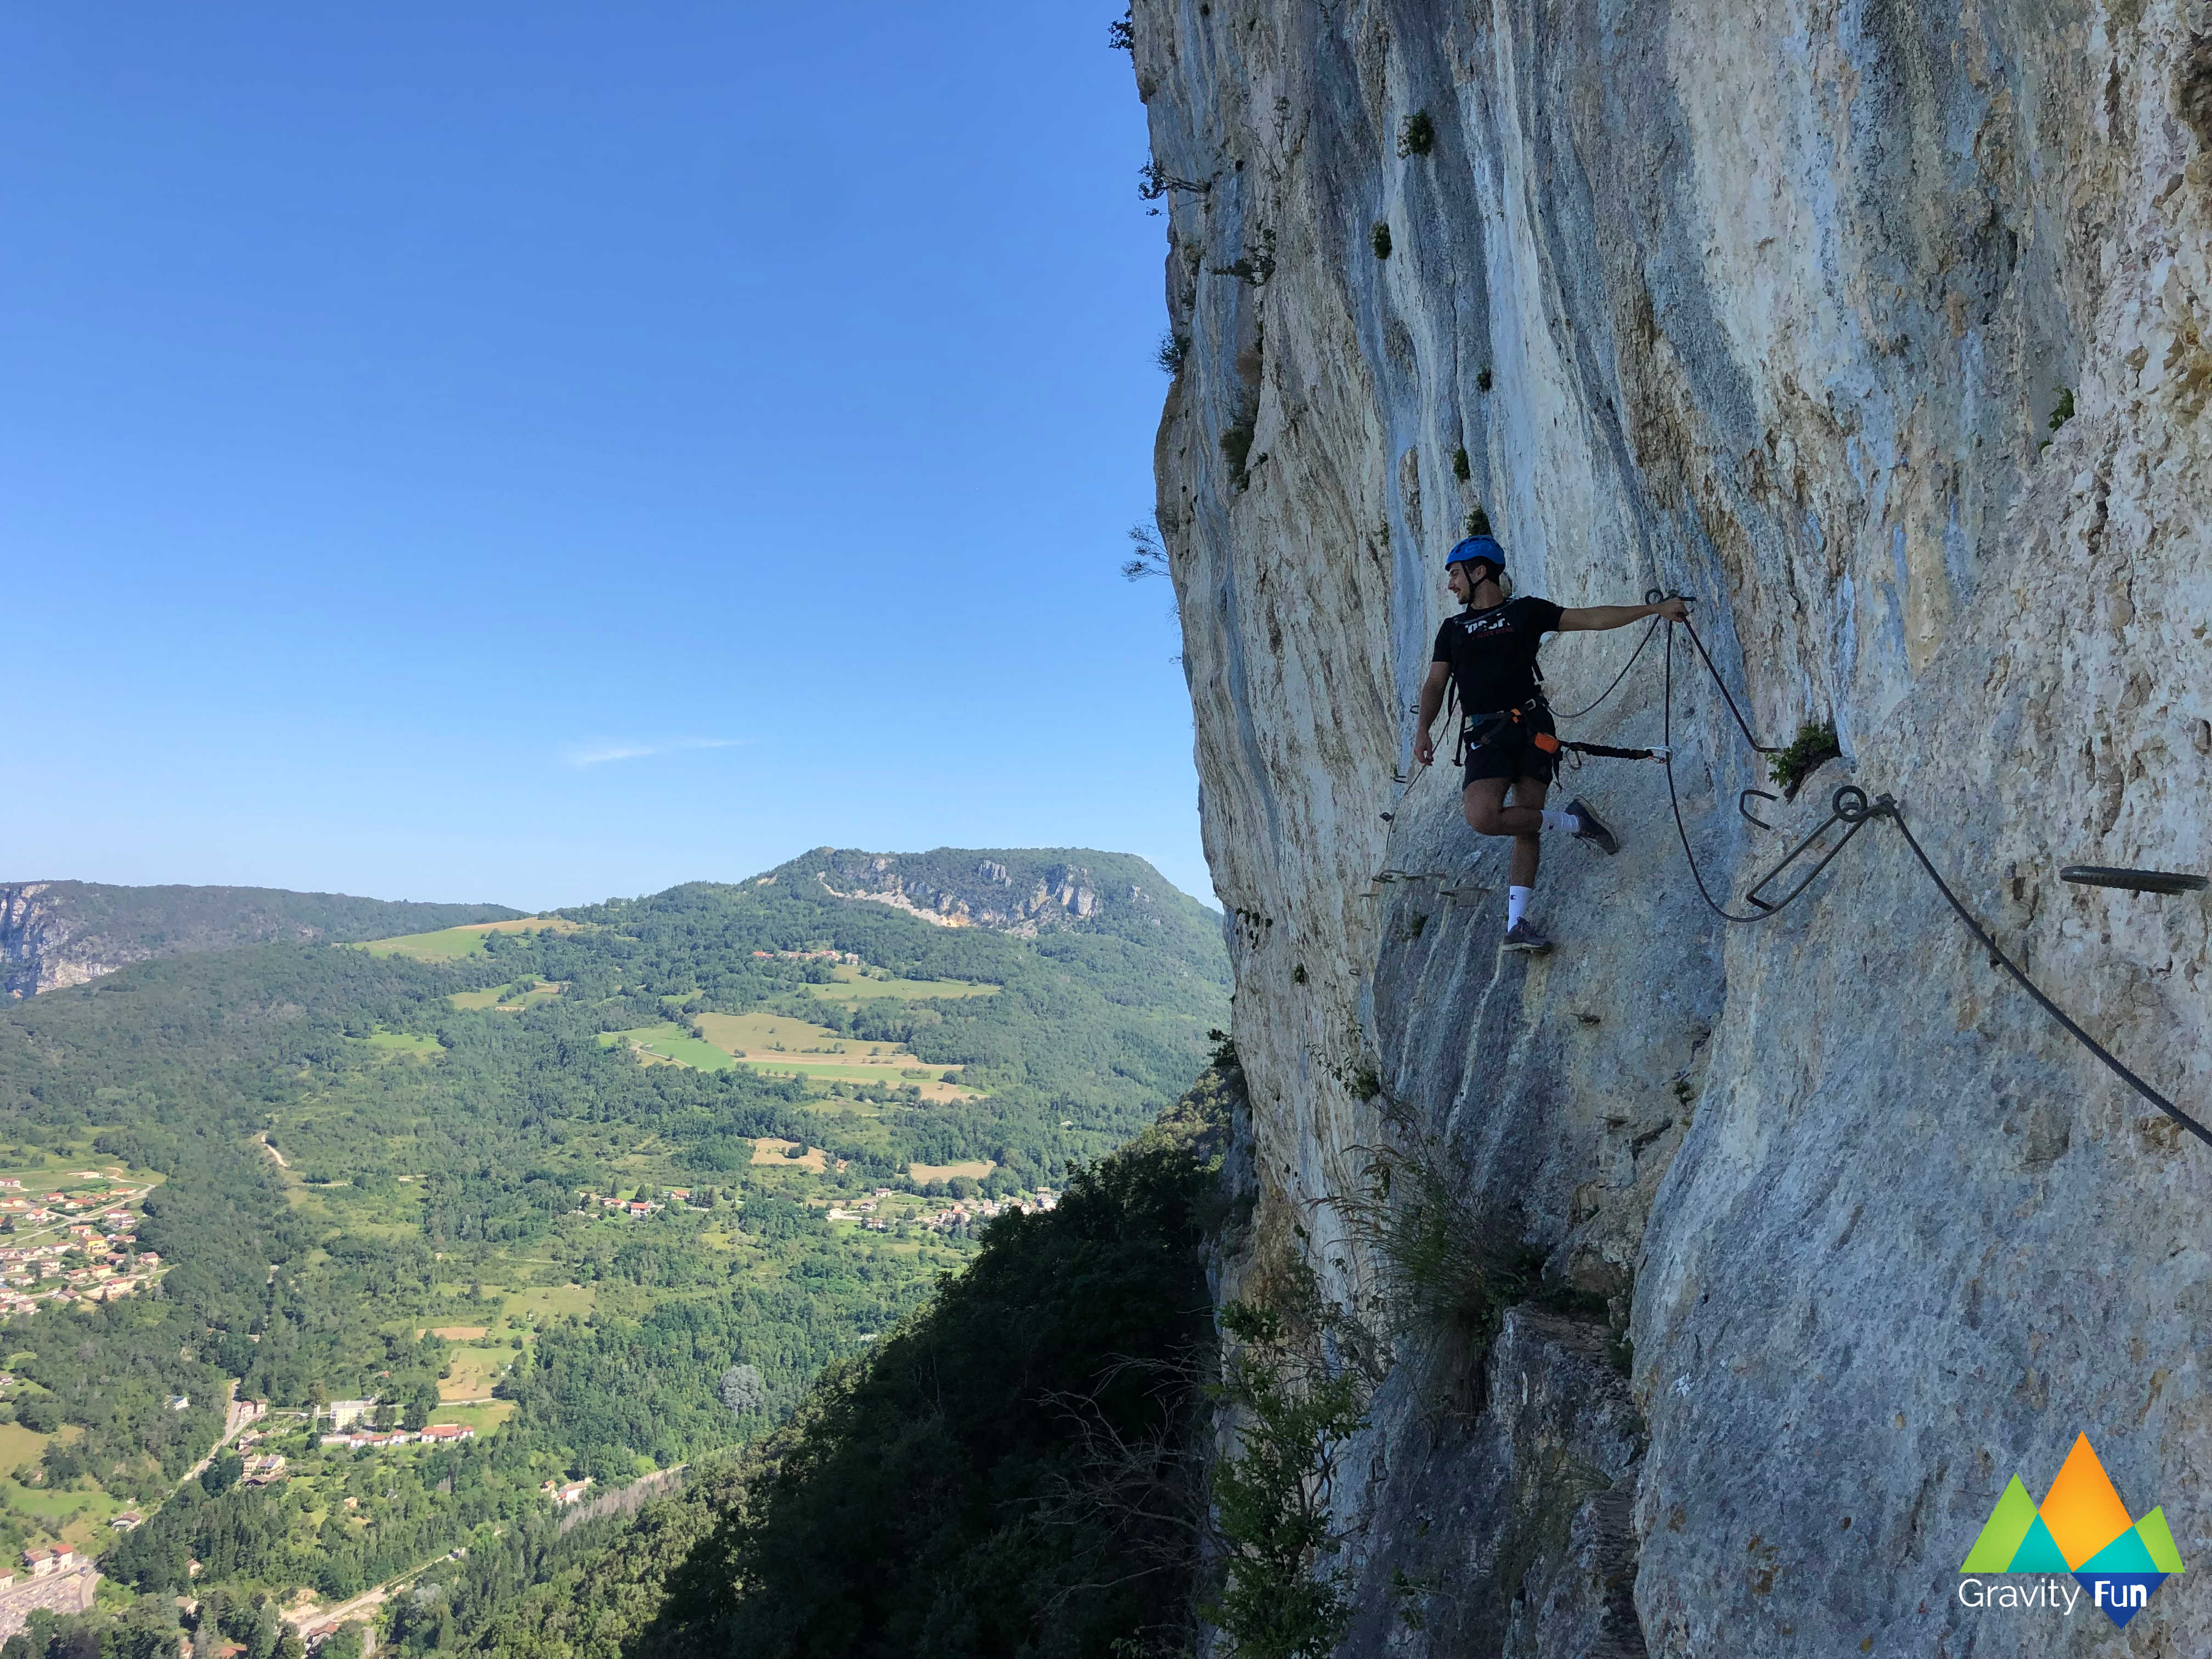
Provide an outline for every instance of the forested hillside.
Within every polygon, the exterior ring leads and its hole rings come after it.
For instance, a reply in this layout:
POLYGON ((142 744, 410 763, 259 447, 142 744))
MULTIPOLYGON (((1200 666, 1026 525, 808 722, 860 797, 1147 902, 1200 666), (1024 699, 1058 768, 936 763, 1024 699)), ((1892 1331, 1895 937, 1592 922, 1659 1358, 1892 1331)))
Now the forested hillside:
POLYGON ((175 885, 134 887, 72 881, 0 882, 0 994, 22 998, 57 986, 75 985, 140 960, 283 940, 360 940, 519 916, 520 913, 500 905, 424 903, 269 889, 175 885))
MULTIPOLYGON (((1142 897, 1028 934, 943 925, 791 878, 690 886, 538 920, 431 932, 361 948, 285 943, 151 961, 0 1011, 0 1161, 27 1174, 95 1158, 152 1182, 130 1249, 159 1256, 150 1291, 115 1301, 33 1281, 36 1308, 8 1322, 0 1541, 106 1548, 109 1577, 150 1597, 222 1591, 252 1618, 252 1597, 308 1590, 323 1607, 458 1549, 520 1577, 557 1515, 653 1471, 744 1445, 789 1415, 820 1368, 895 1329, 943 1272, 963 1265, 1001 1197, 1049 1204, 1072 1160, 1097 1157, 1142 1127, 1200 1067, 1226 1005, 1220 946, 1209 915, 1133 860, 1142 897), (232 1389, 270 1409, 198 1477, 232 1389)), ((1060 868, 1067 855, 996 853, 973 861, 1060 868)), ((456 1618, 456 1602, 410 1626, 418 1648, 456 1618)))
POLYGON ((395 1612, 392 1635, 410 1653, 473 1652, 491 1659, 775 1659, 1024 1655, 1117 1659, 1188 1652, 1200 1593, 1206 1499, 1200 1468, 1212 1421, 1213 1352, 1205 1269, 1210 1244, 1243 1220, 1235 1182, 1222 1168, 1243 1100, 1241 1073, 1225 1047, 1190 1091, 1129 1145, 1080 1171, 1056 1210, 993 1221, 972 1263, 866 1353, 829 1367, 790 1421, 765 1439, 698 1468, 684 1490, 647 1504, 634 1522, 596 1522, 562 1536, 541 1532, 428 1573, 395 1612))

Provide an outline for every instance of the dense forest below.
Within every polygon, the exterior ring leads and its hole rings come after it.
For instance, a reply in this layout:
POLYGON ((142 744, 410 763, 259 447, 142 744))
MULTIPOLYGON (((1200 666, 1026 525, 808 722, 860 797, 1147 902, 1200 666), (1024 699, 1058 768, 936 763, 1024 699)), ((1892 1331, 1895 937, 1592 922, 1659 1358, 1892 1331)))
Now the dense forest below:
MULTIPOLYGON (((1207 1030, 1226 1018, 1226 973, 1215 919, 1136 860, 1085 853, 1085 879, 1121 898, 1031 931, 949 927, 787 873, 355 946, 283 942, 156 959, 0 1010, 0 1161, 33 1170, 84 1158, 148 1174, 137 1244, 165 1263, 153 1291, 120 1301, 52 1300, 8 1321, 0 1531, 12 1545, 58 1540, 103 1550, 109 1580, 164 1607, 181 1591, 230 1597, 241 1630, 280 1601, 288 1616, 463 1559, 519 1592, 619 1518, 559 1528, 632 1480, 786 1433, 823 1367, 884 1343, 977 1249, 996 1199, 1045 1193, 1146 1126, 1206 1062, 1207 1030), (268 1413, 201 1472, 234 1391, 268 1413), (791 1045, 766 1056, 750 1035, 771 1030, 791 1045)), ((465 1584, 401 1602, 393 1628, 425 1651, 472 1631, 465 1584)), ((1042 891, 1067 855, 989 854, 1042 891)))
POLYGON ((536 1532, 426 1574, 395 1607, 390 1634, 409 1653, 471 1652, 490 1659, 799 1659, 807 1656, 1136 1659, 1189 1652, 1207 1589, 1204 1462, 1219 1389, 1206 1267, 1210 1252, 1247 1218, 1237 1181, 1224 1167, 1243 1108, 1243 1078, 1225 1046, 1192 1090, 1126 1146, 1079 1170, 1054 1211, 1008 1214, 988 1224, 975 1258, 872 1348, 828 1366, 789 1419, 768 1436, 694 1468, 685 1486, 628 1517, 536 1532))

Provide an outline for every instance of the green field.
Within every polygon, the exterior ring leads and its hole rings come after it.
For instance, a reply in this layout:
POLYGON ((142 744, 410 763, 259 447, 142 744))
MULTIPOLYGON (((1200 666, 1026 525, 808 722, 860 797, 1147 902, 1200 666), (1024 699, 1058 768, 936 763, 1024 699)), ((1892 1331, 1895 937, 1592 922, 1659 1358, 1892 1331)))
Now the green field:
POLYGON ((488 933, 513 933, 550 928, 564 933, 578 931, 578 924, 558 918, 529 917, 512 921, 477 924, 368 942, 356 947, 378 955, 401 955, 425 961, 453 961, 486 955, 484 941, 488 933))
POLYGON ((450 1375, 440 1382, 441 1400, 449 1401, 489 1400, 495 1382, 517 1357, 520 1345, 469 1342, 454 1345, 448 1352, 450 1375))
POLYGON ((760 1012, 733 1014, 707 1012, 695 1017, 702 1036, 739 1058, 765 1058, 769 1054, 823 1057, 867 1057, 890 1058, 904 1055, 897 1063, 919 1066, 921 1062, 894 1044, 875 1043, 842 1036, 830 1028, 784 1015, 760 1012))
POLYGON ((562 1285, 530 1287, 510 1291, 507 1297, 507 1316, 511 1328, 524 1329, 537 1322, 563 1317, 586 1317, 592 1312, 597 1294, 591 1286, 572 1284, 562 1285))
POLYGON ((651 1058, 671 1060, 705 1071, 732 1070, 738 1063, 726 1051, 691 1036, 682 1028, 668 1021, 656 1025, 602 1034, 598 1040, 605 1046, 625 1044, 651 1058))
POLYGON ((0 1425, 0 1474, 9 1474, 23 1464, 37 1464, 51 1437, 33 1431, 14 1421, 0 1425))
POLYGON ((15 1478, 16 1470, 38 1465, 47 1444, 57 1438, 67 1442, 82 1438, 82 1430, 68 1425, 59 1436, 36 1433, 16 1423, 0 1424, 0 1513, 37 1532, 77 1547, 102 1544, 109 1534, 106 1522, 126 1507, 125 1501, 106 1492, 95 1483, 56 1489, 41 1485, 27 1485, 15 1478))
POLYGON ((449 1401, 442 1402, 435 1417, 438 1422, 457 1424, 475 1428, 480 1437, 486 1437, 496 1431, 516 1410, 515 1401, 501 1399, 466 1403, 449 1401))
POLYGON ((748 1069, 766 1076, 796 1077, 817 1082, 918 1087, 927 1101, 946 1102, 978 1098, 978 1092, 945 1080, 961 1067, 929 1066, 899 1044, 842 1037, 832 1029, 781 1015, 757 1012, 740 1015, 702 1013, 696 1017, 698 1028, 710 1042, 735 1056, 748 1069))
POLYGON ((447 1000, 456 1011, 482 1011, 495 1009, 504 1012, 519 1012, 558 997, 563 987, 547 981, 538 981, 531 988, 516 994, 514 986, 495 987, 477 991, 452 994, 447 1000))
POLYGON ((941 1072, 913 1065, 864 1064, 854 1061, 822 1060, 779 1055, 749 1059, 737 1062, 764 1076, 793 1076, 820 1080, 879 1085, 893 1088, 912 1085, 922 1089, 926 1096, 955 1098, 971 1097, 973 1093, 941 1082, 941 1072))
POLYGON ((887 999, 913 1000, 958 999, 994 995, 1001 988, 999 985, 942 979, 927 980, 873 977, 850 965, 840 965, 834 969, 836 982, 829 985, 813 984, 805 988, 823 1000, 848 1002, 887 999))
POLYGON ((398 1032, 379 1031, 359 1040, 368 1047, 390 1053, 428 1056, 442 1052, 441 1046, 435 1038, 398 1032))

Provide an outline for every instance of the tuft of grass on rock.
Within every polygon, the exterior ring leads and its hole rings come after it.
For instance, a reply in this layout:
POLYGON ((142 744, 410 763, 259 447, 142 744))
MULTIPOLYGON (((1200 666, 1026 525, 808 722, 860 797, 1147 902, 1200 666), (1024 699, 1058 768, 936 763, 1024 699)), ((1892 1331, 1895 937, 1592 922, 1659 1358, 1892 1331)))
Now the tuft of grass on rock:
POLYGON ((1399 137, 1398 151, 1401 157, 1426 156, 1432 151, 1436 137, 1436 129, 1429 112, 1424 108, 1409 116, 1402 125, 1399 137))
POLYGON ((1240 412, 1236 421, 1221 434, 1218 442, 1222 453, 1230 467, 1232 484, 1241 492, 1248 487, 1249 480, 1249 464, 1256 427, 1256 413, 1248 409, 1240 412))

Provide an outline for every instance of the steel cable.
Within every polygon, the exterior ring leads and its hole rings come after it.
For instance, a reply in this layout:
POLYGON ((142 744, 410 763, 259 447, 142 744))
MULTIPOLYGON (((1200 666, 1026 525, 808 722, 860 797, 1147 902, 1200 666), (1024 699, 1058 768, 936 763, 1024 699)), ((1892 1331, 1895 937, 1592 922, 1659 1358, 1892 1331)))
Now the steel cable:
POLYGON ((1665 765, 1671 808, 1687 864, 1701 897, 1709 908, 1724 921, 1734 923, 1757 923, 1778 914, 1803 892, 1802 887, 1773 908, 1760 910, 1748 915, 1732 913, 1714 899, 1704 879, 1688 839, 1673 773, 1672 708, 1672 656, 1673 635, 1671 624, 1663 656, 1665 666, 1663 707, 1662 743, 1668 751, 1665 765))
MULTIPOLYGON (((1838 793, 1856 794, 1860 805, 1847 815, 1840 804, 1830 823, 1848 822, 1847 843, 1867 817, 1886 817, 1897 827, 1920 867, 1971 935, 2048 1016, 2145 1101, 2208 1146, 2212 1146, 2212 1131, 2127 1066, 2055 1003, 1996 942, 1963 903, 1931 861, 1904 817, 1902 809, 1887 795, 1869 806, 1862 792, 1851 789, 1838 793)), ((1747 915, 1730 912, 1715 899, 1705 881, 1688 837, 1673 771, 1673 626, 1670 623, 1663 656, 1662 741, 1670 806, 1685 858, 1701 899, 1714 914, 1730 923, 1756 923, 1778 915, 1807 891, 1828 860, 1844 849, 1840 842, 1795 890, 1776 904, 1747 915)), ((1682 623, 1748 745, 1758 754, 1774 754, 1780 750, 1759 744, 1692 624, 1682 623)), ((1590 712, 1613 694, 1641 655, 1663 619, 1655 617, 1653 626, 1606 691, 1578 714, 1557 717, 1573 720, 1590 712)), ((1753 894, 1798 854, 1794 853, 1753 889, 1753 894)), ((1601 745, 1571 745, 1590 752, 1603 752, 1601 745)), ((1408 792, 1420 769, 1408 781, 1408 792)))
POLYGON ((1583 709, 1571 714, 1554 714, 1555 720, 1571 720, 1585 717, 1609 698, 1639 659, 1665 619, 1654 617, 1650 626, 1627 662, 1600 696, 1583 709))
POLYGON ((1692 624, 1686 618, 1681 625, 1687 632, 1750 747, 1761 755, 1782 753, 1782 747, 1759 744, 1692 624))
POLYGON ((1997 963, 2060 1025, 2143 1098, 2209 1146, 2212 1146, 2212 1130, 2178 1107, 2118 1060, 2061 1009, 2003 951, 1969 912, 1935 867, 1906 823, 1900 809, 1893 805, 1882 810, 1900 831, 1919 864, 1960 921, 1997 963))
MULTIPOLYGON (((1887 817, 1899 830, 1919 866, 1961 923, 1989 955, 2051 1018, 2136 1093, 2208 1146, 2212 1146, 2212 1130, 2176 1105, 2116 1057, 2069 1015, 2020 968, 1972 915, 1936 869, 1905 821, 1901 808, 1886 796, 1866 814, 1887 817)), ((1714 901, 1703 879, 1687 837, 1674 785, 1670 757, 1667 763, 1670 803, 1685 854, 1700 896, 1713 912, 1730 922, 1755 922, 1778 914, 1807 890, 1809 881, 1774 908, 1749 915, 1735 915, 1714 901)), ((1698 647, 1751 746, 1763 753, 1776 752, 1758 745, 1700 641, 1698 647)), ((1672 629, 1665 656, 1665 740, 1671 755, 1672 671, 1672 629)))

